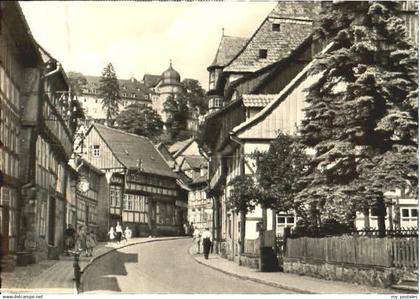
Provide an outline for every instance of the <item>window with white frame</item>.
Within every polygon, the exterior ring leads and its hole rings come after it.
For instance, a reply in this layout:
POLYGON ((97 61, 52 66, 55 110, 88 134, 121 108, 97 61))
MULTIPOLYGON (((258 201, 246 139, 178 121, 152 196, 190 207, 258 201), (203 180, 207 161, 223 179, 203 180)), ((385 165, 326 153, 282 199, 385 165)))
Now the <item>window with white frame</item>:
POLYGON ((401 211, 401 219, 402 221, 415 220, 418 218, 418 209, 416 208, 402 208, 401 211))
POLYGON ((99 157, 100 155, 100 146, 98 145, 93 145, 93 156, 95 157, 99 157))

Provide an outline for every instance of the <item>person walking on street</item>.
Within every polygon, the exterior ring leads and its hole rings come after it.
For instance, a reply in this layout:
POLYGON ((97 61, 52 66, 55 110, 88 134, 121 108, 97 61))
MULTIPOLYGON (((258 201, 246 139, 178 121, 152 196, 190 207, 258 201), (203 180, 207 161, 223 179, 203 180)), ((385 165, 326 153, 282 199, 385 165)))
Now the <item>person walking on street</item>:
POLYGON ((201 238, 201 234, 198 228, 196 227, 193 234, 193 241, 197 246, 196 248, 197 254, 200 254, 200 248, 201 238))
POLYGON ((127 226, 124 232, 124 236, 127 242, 131 239, 132 233, 131 229, 127 226))
POLYGON ((75 248, 78 252, 79 251, 86 253, 84 254, 87 255, 86 238, 86 231, 84 226, 82 225, 80 226, 76 236, 76 244, 75 248))
POLYGON ((212 243, 212 235, 210 232, 208 227, 207 226, 204 232, 203 231, 202 237, 203 251, 205 259, 208 259, 209 254, 211 245, 212 243))
POLYGON ((116 234, 114 230, 114 227, 111 226, 109 232, 107 233, 109 237, 109 241, 112 243, 114 242, 116 234))
POLYGON ((117 222, 116 229, 115 229, 117 236, 117 242, 120 243, 122 238, 123 230, 119 222, 117 222))
POLYGON ((194 231, 194 226, 193 222, 191 222, 189 228, 189 236, 192 237, 193 237, 194 231))
POLYGON ((88 232, 86 239, 87 255, 88 256, 92 257, 93 255, 93 249, 96 245, 97 244, 96 237, 92 229, 89 234, 88 232))
POLYGON ((75 246, 75 235, 76 233, 74 229, 71 224, 68 224, 68 226, 65 230, 64 234, 65 238, 65 254, 68 255, 69 255, 69 251, 75 246))
POLYGON ((184 223, 183 227, 184 229, 184 235, 187 236, 188 236, 189 228, 188 223, 184 223))

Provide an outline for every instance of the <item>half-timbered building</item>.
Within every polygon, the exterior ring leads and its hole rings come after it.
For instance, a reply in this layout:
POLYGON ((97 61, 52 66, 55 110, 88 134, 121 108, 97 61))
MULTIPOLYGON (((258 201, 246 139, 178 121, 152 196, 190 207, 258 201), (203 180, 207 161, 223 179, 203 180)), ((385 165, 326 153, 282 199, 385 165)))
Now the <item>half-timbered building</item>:
MULTIPOLYGON (((272 138, 265 138, 257 134, 250 139, 239 139, 232 130, 256 116, 262 110, 276 99, 280 91, 308 64, 312 55, 320 50, 312 41, 312 32, 316 14, 320 7, 319 3, 286 1, 277 4, 253 35, 223 68, 218 72, 216 83, 210 82, 209 94, 221 96, 222 105, 216 105, 206 117, 204 133, 205 145, 209 151, 210 162, 209 175, 209 195, 214 199, 216 212, 214 220, 216 224, 215 237, 221 254, 237 261, 245 248, 240 245, 245 244, 245 240, 241 240, 241 230, 244 230, 245 239, 255 239, 259 236, 255 225, 264 219, 265 228, 271 230, 275 228, 274 215, 270 210, 266 213, 259 207, 247 215, 243 224, 239 216, 227 208, 226 203, 230 190, 229 182, 237 176, 255 173, 255 161, 250 160, 250 156, 255 150, 266 151, 272 138)), ((222 42, 216 56, 222 55, 222 42)), ((210 67, 210 73, 215 69, 210 67)))
MULTIPOLYGON (((249 157, 256 150, 263 151, 268 150, 270 141, 274 139, 280 131, 289 134, 296 133, 304 114, 302 110, 305 104, 305 89, 318 78, 307 74, 313 55, 320 51, 328 51, 330 46, 327 41, 312 40, 312 28, 317 23, 316 15, 320 8, 320 3, 286 1, 279 3, 239 53, 219 73, 218 85, 210 82, 211 94, 222 95, 223 105, 216 107, 206 116, 204 137, 210 158, 210 171, 209 195, 214 198, 217 211, 215 219, 216 224, 215 239, 219 244, 217 248, 221 254, 238 261, 246 248, 241 248, 240 244, 246 244, 246 239, 254 239, 259 236, 255 225, 263 220, 263 228, 281 232, 283 227, 294 225, 296 221, 293 211, 265 211, 259 207, 247 215, 244 227, 237 214, 227 209, 226 203, 230 190, 228 184, 234 177, 245 174, 254 174, 256 162, 249 157), (277 37, 282 44, 291 38, 288 51, 282 52, 286 48, 272 49, 266 47, 275 47, 277 37), (245 228, 245 240, 241 240, 241 228, 245 228), (276 58, 269 57, 270 52, 276 53, 276 58), (263 34, 267 38, 259 38, 263 34), (299 34, 292 33, 300 30, 299 34), (300 42, 296 39, 300 36, 300 42)), ((404 208, 405 224, 413 223, 418 211, 407 204, 407 198, 403 198, 400 205, 404 208)), ((402 14, 408 17, 408 27, 412 28, 416 20, 410 19, 412 5, 405 5, 402 14)))
POLYGON ((83 156, 87 161, 97 168, 105 172, 105 176, 109 185, 109 225, 114 226, 117 221, 131 228, 134 236, 163 235, 175 235, 180 233, 179 209, 177 205, 178 195, 178 187, 176 183, 177 176, 168 165, 159 152, 148 138, 128 133, 98 124, 94 124, 88 130, 84 141, 87 151, 83 156))
POLYGON ((18 2, 1 2, 0 7, 1 17, 0 52, 0 73, 1 101, 0 142, 1 188, 0 193, 2 252, 7 256, 17 255, 12 260, 21 265, 58 254, 63 244, 63 234, 66 223, 66 194, 69 171, 67 163, 72 152, 72 141, 78 118, 82 115, 80 106, 70 93, 67 78, 59 63, 37 44, 31 34, 18 2))
POLYGON ((14 256, 18 250, 19 221, 21 196, 20 191, 22 184, 20 169, 22 165, 20 140, 22 136, 21 115, 21 107, 23 100, 25 87, 25 75, 42 63, 41 57, 29 31, 27 23, 17 2, 0 2, 0 9, 1 16, 0 21, 1 32, 0 37, 0 162, 0 225, 2 253, 1 266, 3 271, 10 270, 14 263, 14 256))

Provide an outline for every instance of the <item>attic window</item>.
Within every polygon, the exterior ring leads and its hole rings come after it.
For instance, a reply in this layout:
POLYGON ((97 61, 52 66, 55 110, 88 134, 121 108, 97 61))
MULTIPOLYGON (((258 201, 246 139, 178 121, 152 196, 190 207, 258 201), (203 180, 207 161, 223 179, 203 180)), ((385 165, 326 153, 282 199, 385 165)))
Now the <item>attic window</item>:
POLYGON ((260 49, 259 52, 259 58, 262 59, 266 59, 267 57, 267 49, 260 49))
POLYGON ((272 31, 275 31, 279 32, 280 30, 280 24, 272 24, 272 31))
POLYGON ((95 157, 99 157, 100 155, 100 146, 98 145, 93 145, 93 156, 95 157))

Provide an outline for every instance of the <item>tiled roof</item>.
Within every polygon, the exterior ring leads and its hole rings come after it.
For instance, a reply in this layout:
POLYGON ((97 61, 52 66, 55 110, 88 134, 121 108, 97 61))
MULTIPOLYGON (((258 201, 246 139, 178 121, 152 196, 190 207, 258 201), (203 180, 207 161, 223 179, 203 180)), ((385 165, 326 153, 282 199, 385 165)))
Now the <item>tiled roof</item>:
POLYGON ((95 123, 92 127, 96 128, 101 136, 110 148, 110 149, 119 161, 127 168, 134 168, 138 167, 138 160, 141 159, 142 172, 164 176, 178 178, 178 177, 170 168, 156 148, 148 138, 128 133, 99 124, 95 123))
POLYGON ((191 178, 190 178, 182 172, 181 171, 177 173, 179 177, 179 178, 183 184, 187 185, 192 182, 191 178))
POLYGON ((290 18, 306 20, 312 20, 319 15, 321 7, 319 2, 319 0, 317 4, 316 1, 279 1, 279 2, 270 13, 268 16, 275 18, 290 18))
POLYGON ((227 65, 236 55, 241 50, 248 40, 248 38, 241 37, 227 36, 222 36, 216 55, 213 61, 209 67, 223 67, 227 65))
POLYGON ((189 146, 194 140, 193 138, 189 138, 189 139, 181 141, 179 141, 175 143, 169 147, 169 152, 173 155, 181 150, 182 150, 189 146))
POLYGON ((242 100, 245 107, 264 107, 268 104, 274 99, 275 99, 277 95, 269 94, 255 94, 257 95, 251 94, 245 94, 243 95, 242 96, 242 100))
POLYGON ((143 81, 146 87, 149 88, 155 87, 159 82, 161 80, 161 76, 159 75, 145 74, 143 77, 143 81))
MULTIPOLYGON (((131 79, 118 79, 120 89, 120 93, 123 99, 127 98, 128 99, 135 99, 145 101, 150 101, 148 94, 150 93, 149 89, 145 84, 140 82, 133 78, 131 79), (135 97, 132 97, 134 93, 135 97)), ((100 82, 100 76, 85 76, 87 84, 83 86, 83 94, 96 94, 99 92, 100 82), (96 89, 96 93, 94 92, 96 89)))
POLYGON ((204 176, 200 176, 194 179, 190 184, 190 185, 195 184, 202 183, 206 183, 208 179, 207 176, 208 175, 202 175, 204 176))
POLYGON ((206 161, 207 162, 205 158, 199 155, 187 155, 184 157, 186 164, 187 162, 192 169, 196 169, 201 168, 202 165, 206 165, 206 161))
MULTIPOLYGON (((245 130, 253 126, 268 116, 281 104, 284 99, 301 80, 306 77, 308 72, 313 65, 316 59, 313 59, 300 73, 296 75, 294 79, 290 81, 288 85, 281 90, 279 94, 275 95, 275 99, 268 104, 260 111, 252 117, 248 119, 232 129, 231 133, 235 135, 239 134, 240 132, 245 130)), ((322 53, 326 53, 333 47, 333 43, 329 43, 322 51, 322 53)))
POLYGON ((312 34, 313 29, 312 20, 315 16, 315 13, 320 5, 313 2, 301 1, 280 1, 277 5, 264 21, 247 43, 230 64, 224 68, 223 72, 254 72, 274 63, 287 57, 312 34), (259 58, 259 54, 260 50, 267 50, 267 58, 259 58), (273 31, 273 24, 279 24, 279 31, 273 31), (309 10, 312 6, 312 11, 309 10))

